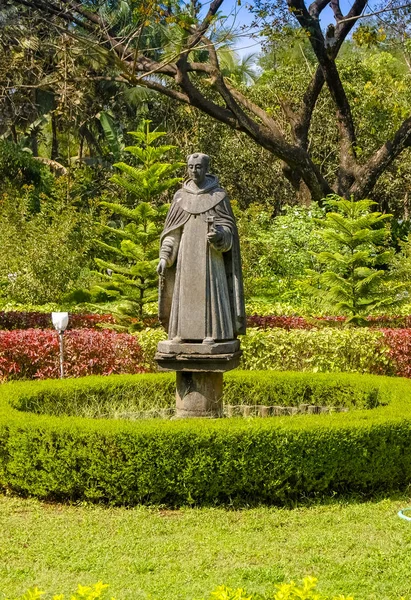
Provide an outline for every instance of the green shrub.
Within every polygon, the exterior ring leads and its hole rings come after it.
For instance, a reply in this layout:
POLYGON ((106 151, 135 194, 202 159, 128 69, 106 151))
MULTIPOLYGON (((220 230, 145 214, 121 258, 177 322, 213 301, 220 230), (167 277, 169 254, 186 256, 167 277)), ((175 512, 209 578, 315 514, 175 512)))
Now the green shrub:
MULTIPOLYGON (((18 410, 27 412, 60 416, 78 416, 92 418, 117 418, 160 409, 175 407, 175 376, 172 372, 162 374, 144 374, 140 376, 128 375, 104 377, 97 376, 55 381, 43 381, 41 385, 33 385, 28 382, 20 390, 18 395, 10 400, 11 405, 18 410)), ((224 376, 224 401, 226 405, 298 406, 304 404, 324 406, 360 408, 369 408, 389 404, 392 394, 384 378, 378 379, 345 374, 332 376, 321 374, 273 372, 249 372, 233 371, 224 376)))
POLYGON ((389 401, 389 387, 393 397, 387 404, 370 410, 353 410, 346 413, 241 419, 146 420, 134 421, 60 417, 21 412, 14 407, 28 406, 30 396, 45 397, 46 390, 58 390, 62 398, 65 391, 88 387, 93 391, 114 385, 105 395, 114 394, 122 382, 158 382, 160 375, 136 375, 65 381, 24 382, 5 384, 0 389, 0 486, 6 490, 48 499, 97 501, 129 505, 142 503, 171 505, 232 503, 237 505, 255 503, 289 503, 305 498, 354 492, 369 496, 376 492, 402 488, 411 482, 411 421, 410 417, 411 381, 368 376, 357 379, 358 384, 380 389, 380 398, 389 401))
POLYGON ((249 328, 246 336, 242 337, 241 344, 243 353, 241 369, 258 370, 268 369, 289 371, 336 372, 352 372, 382 374, 393 374, 393 369, 389 355, 389 351, 384 342, 383 332, 366 329, 344 329, 326 328, 319 330, 292 330, 288 331, 278 328, 267 330, 249 328))
MULTIPOLYGON (((246 335, 241 337, 241 347, 243 352, 241 368, 247 370, 263 370, 327 372, 340 372, 365 373, 391 375, 395 373, 395 366, 391 360, 388 346, 384 341, 384 335, 381 331, 366 329, 337 329, 333 326, 318 330, 286 330, 279 328, 266 329, 248 328, 246 335)), ((156 371, 157 365, 154 359, 158 342, 167 338, 163 328, 158 329, 147 329, 137 334, 138 341, 142 349, 144 363, 140 366, 146 369, 156 371)))
POLYGON ((159 342, 167 339, 167 334, 163 328, 146 328, 138 333, 137 336, 138 342, 141 348, 143 356, 143 363, 141 366, 145 369, 155 372, 159 368, 154 358, 157 351, 157 345, 159 342))

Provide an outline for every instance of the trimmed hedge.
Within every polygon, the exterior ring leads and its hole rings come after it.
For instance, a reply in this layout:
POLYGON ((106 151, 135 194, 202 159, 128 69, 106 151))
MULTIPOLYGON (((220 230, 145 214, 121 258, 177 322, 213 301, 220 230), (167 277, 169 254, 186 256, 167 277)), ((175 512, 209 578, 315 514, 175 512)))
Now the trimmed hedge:
MULTIPOLYGON (((175 407, 175 373, 158 374, 126 375, 115 377, 90 377, 60 381, 46 381, 41 385, 28 383, 20 389, 19 395, 10 400, 10 405, 21 411, 60 416, 75 416, 115 418, 119 415, 175 407)), ((330 376, 325 374, 295 373, 265 371, 259 372, 233 371, 224 375, 224 401, 226 405, 298 406, 302 404, 321 406, 360 408, 371 408, 389 403, 391 396, 390 389, 385 380, 378 381, 353 374, 346 374, 330 376)))
MULTIPOLYGON (((269 315, 258 315, 254 314, 247 317, 247 327, 257 327, 265 329, 276 328, 282 328, 287 330, 296 329, 309 329, 325 327, 343 327, 348 317, 340 316, 327 316, 309 317, 291 316, 269 315)), ((367 327, 380 328, 398 328, 402 329, 411 327, 411 315, 397 316, 389 315, 366 316, 367 327)))
MULTIPOLYGON (((22 330, 35 328, 42 329, 54 329, 51 317, 51 313, 22 311, 0 311, 0 330, 22 330)), ((103 315, 92 313, 89 314, 69 313, 69 320, 68 329, 94 328, 102 324, 109 324, 114 323, 114 317, 110 314, 103 315)))
MULTIPOLYGON (((319 382, 327 380, 337 388, 345 383, 362 391, 372 389, 384 406, 335 414, 251 419, 189 420, 175 421, 161 420, 129 421, 59 417, 21 412, 14 407, 28 405, 30 397, 44 398, 54 392, 63 397, 65 388, 71 396, 75 388, 84 394, 87 387, 91 393, 104 393, 105 385, 113 385, 106 395, 122 387, 136 390, 141 386, 158 384, 159 376, 139 375, 132 377, 91 378, 69 382, 27 382, 6 384, 0 388, 0 486, 11 491, 49 499, 102 501, 114 504, 161 503, 169 505, 233 503, 287 503, 310 497, 357 492, 365 495, 402 488, 411 482, 411 384, 408 380, 379 377, 326 376, 298 374, 296 381, 319 382)), ((272 374, 274 380, 290 390, 294 375, 272 374)), ((241 374, 232 374, 229 379, 244 381, 241 374)), ((245 375, 259 382, 260 373, 245 375)), ((238 385, 238 393, 245 393, 238 385)))

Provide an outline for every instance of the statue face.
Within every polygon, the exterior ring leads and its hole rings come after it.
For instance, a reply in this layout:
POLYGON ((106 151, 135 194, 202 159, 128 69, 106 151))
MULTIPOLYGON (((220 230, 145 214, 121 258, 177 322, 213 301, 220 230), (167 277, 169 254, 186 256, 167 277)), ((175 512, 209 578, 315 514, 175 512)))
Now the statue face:
POLYGON ((193 179, 195 183, 200 184, 205 180, 206 176, 206 172, 207 170, 205 161, 199 158, 195 159, 195 158, 189 161, 187 166, 189 177, 193 179))

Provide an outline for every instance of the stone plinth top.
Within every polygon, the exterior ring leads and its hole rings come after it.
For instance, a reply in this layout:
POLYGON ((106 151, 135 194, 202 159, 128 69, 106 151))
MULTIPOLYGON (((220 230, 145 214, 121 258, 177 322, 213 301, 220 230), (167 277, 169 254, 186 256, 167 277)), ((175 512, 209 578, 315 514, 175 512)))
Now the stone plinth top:
POLYGON ((238 339, 220 342, 206 343, 183 343, 185 342, 178 343, 171 340, 160 342, 158 344, 157 350, 159 354, 176 355, 206 355, 231 354, 239 351, 240 347, 240 343, 238 339))

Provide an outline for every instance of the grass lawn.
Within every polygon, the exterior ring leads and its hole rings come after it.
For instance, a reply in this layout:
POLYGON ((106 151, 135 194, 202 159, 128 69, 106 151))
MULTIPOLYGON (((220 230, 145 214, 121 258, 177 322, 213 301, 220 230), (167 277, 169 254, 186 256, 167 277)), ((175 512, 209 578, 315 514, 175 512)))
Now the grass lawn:
POLYGON ((268 591, 275 582, 301 579, 305 574, 319 577, 319 591, 328 594, 353 594, 356 599, 398 599, 402 596, 411 596, 411 524, 397 517, 397 511, 411 503, 407 497, 363 503, 342 502, 291 509, 261 508, 248 510, 188 509, 173 511, 142 507, 131 509, 94 506, 71 506, 0 496, 0 598, 17 596, 34 584, 50 592, 67 594, 74 591, 78 583, 89 585, 101 580, 110 584, 110 594, 119 600, 151 599, 156 600, 190 600, 208 597, 208 593, 220 584, 245 587, 250 591, 268 591))

